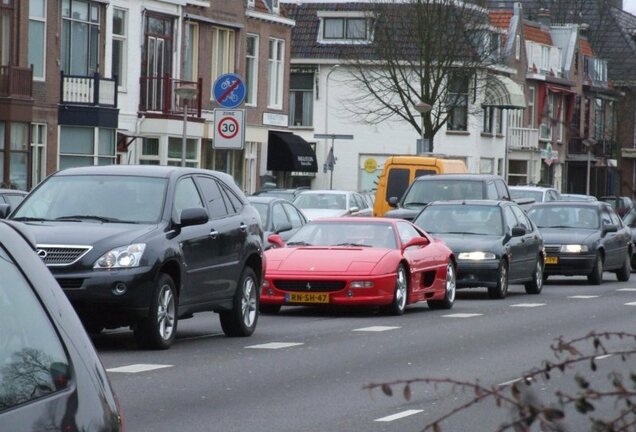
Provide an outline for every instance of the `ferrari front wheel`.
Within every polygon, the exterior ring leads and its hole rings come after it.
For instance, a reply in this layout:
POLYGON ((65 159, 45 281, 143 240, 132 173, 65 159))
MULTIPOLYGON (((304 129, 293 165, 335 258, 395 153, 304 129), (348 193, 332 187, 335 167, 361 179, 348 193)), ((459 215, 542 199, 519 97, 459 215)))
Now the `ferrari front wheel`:
POLYGON ((404 313, 407 302, 408 290, 409 286, 407 270, 403 264, 400 264, 397 269, 396 276, 396 281, 393 299, 392 303, 387 307, 387 312, 392 315, 401 315, 404 313))

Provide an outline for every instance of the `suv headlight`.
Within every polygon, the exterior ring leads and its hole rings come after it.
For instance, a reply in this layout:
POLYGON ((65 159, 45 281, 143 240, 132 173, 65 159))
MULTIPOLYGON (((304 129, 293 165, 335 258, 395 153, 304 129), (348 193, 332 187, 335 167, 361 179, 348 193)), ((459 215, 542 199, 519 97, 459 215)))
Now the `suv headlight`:
POLYGON ((572 244, 574 245, 562 245, 560 249, 561 254, 562 253, 578 253, 587 252, 589 248, 585 245, 572 244))
POLYGON ((495 253, 488 252, 476 251, 474 252, 464 252, 458 254, 458 259, 463 260, 492 260, 496 259, 495 253))
POLYGON ((139 266, 141 258, 145 249, 146 245, 142 243, 138 244, 134 244, 113 249, 105 254, 97 260, 93 268, 97 269, 130 268, 139 266))

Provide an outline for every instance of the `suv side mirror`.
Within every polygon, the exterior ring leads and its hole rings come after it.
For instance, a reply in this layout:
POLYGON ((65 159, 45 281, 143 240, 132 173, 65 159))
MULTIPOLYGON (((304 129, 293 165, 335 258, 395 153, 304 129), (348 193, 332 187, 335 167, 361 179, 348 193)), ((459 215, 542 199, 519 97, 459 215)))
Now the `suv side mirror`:
POLYGON ((397 198, 399 197, 390 197, 388 203, 391 207, 397 207, 399 199, 397 198))
POLYGON ((199 207, 195 207, 193 208, 187 208, 181 211, 181 215, 180 226, 183 227, 203 224, 208 222, 209 216, 206 209, 199 207))
POLYGON ((0 204, 0 219, 5 219, 9 214, 11 210, 11 208, 10 204, 0 204))
POLYGON ((617 232, 618 230, 618 226, 614 224, 604 224, 603 227, 603 231, 604 235, 606 233, 617 232))
POLYGON ((511 233, 513 237, 517 237, 525 235, 527 231, 526 230, 524 227, 520 226, 516 226, 512 228, 511 233))
POLYGON ((349 211, 350 215, 351 214, 358 212, 360 211, 358 210, 360 210, 358 206, 352 206, 349 211))

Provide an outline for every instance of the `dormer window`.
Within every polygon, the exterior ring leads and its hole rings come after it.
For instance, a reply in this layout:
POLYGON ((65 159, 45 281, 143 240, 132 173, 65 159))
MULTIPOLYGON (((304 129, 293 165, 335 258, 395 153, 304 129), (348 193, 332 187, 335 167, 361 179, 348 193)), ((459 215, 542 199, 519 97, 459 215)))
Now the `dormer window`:
POLYGON ((319 12, 320 22, 320 30, 318 38, 318 42, 327 44, 332 43, 369 43, 372 39, 372 20, 363 13, 350 12, 345 15, 329 12, 319 12))
POLYGON ((247 5, 248 7, 253 8, 255 5, 255 0, 247 0, 247 5))
POLYGON ((279 0, 271 0, 272 8, 272 12, 278 14, 280 9, 279 2, 279 0))

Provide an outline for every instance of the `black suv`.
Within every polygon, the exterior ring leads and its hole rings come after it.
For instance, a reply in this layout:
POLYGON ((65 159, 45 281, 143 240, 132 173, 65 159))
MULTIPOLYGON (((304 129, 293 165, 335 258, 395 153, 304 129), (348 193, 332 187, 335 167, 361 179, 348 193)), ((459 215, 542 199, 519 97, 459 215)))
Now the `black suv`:
POLYGON ((511 201, 510 192, 504 180, 500 176, 485 174, 441 174, 439 175, 418 177, 408 188, 399 202, 397 197, 392 197, 388 200, 390 205, 397 208, 386 213, 384 217, 401 218, 411 221, 426 204, 436 201, 463 200, 473 200, 490 199, 511 201))
POLYGON ((164 166, 122 166, 78 167, 61 171, 44 180, 8 217, 26 224, 37 241, 37 252, 64 290, 89 332, 98 332, 105 328, 131 326, 140 347, 155 349, 167 349, 175 339, 178 318, 190 317, 195 312, 212 310, 219 313, 223 330, 227 336, 250 336, 255 329, 258 316, 258 294, 263 273, 262 234, 259 215, 229 175, 214 171, 164 166))

